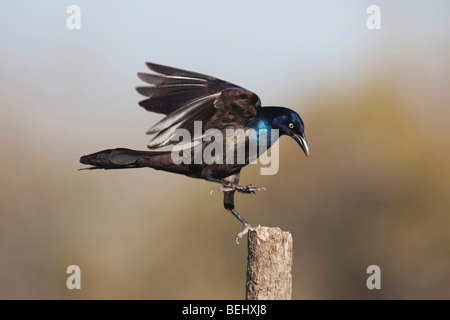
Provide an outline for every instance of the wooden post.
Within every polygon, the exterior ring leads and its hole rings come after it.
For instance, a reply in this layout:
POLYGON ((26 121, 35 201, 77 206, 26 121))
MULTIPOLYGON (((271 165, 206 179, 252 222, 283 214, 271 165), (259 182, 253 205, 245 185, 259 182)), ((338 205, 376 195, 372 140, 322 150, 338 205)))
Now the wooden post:
POLYGON ((290 300, 292 292, 292 268, 293 242, 291 233, 284 231, 277 227, 273 228, 259 226, 249 231, 248 236, 248 258, 246 288, 246 300, 290 300))

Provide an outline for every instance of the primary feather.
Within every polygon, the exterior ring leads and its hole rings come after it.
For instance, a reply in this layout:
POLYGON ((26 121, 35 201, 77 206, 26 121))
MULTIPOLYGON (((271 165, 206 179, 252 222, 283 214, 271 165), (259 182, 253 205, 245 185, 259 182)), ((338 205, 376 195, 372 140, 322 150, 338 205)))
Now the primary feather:
POLYGON ((260 106, 260 100, 257 95, 243 88, 226 81, 202 74, 181 69, 174 68, 151 63, 146 63, 149 69, 160 74, 138 73, 138 77, 153 86, 137 87, 136 91, 149 98, 138 103, 148 111, 166 114, 167 116, 161 120, 147 131, 147 134, 156 134, 149 143, 148 148, 153 149, 176 143, 172 139, 178 129, 185 129, 189 131, 193 140, 200 138, 194 135, 194 121, 202 121, 202 131, 212 128, 221 130, 228 126, 222 120, 226 114, 229 120, 235 119, 246 119, 245 115, 252 118, 256 113, 256 108, 260 106))

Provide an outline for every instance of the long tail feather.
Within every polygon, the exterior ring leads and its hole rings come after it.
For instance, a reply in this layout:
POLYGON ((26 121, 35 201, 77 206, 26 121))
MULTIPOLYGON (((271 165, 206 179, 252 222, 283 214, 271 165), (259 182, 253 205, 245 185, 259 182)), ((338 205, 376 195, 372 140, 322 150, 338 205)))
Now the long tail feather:
POLYGON ((115 149, 109 149, 101 151, 91 154, 80 157, 80 163, 88 165, 92 165, 92 167, 85 169, 115 169, 136 168, 146 166, 139 162, 144 158, 147 158, 160 155, 167 153, 167 152, 144 151, 140 151, 132 150, 124 148, 119 148, 115 149))

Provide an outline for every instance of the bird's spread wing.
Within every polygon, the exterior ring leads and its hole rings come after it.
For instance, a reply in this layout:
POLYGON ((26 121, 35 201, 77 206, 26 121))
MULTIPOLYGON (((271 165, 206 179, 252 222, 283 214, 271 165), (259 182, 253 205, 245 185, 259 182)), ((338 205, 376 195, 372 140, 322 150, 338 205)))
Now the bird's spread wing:
POLYGON ((217 129, 222 130, 226 128, 246 127, 254 118, 261 104, 258 96, 252 92, 231 83, 213 77, 198 73, 150 63, 145 63, 149 68, 158 74, 150 74, 138 73, 139 78, 154 86, 137 87, 136 90, 149 98, 138 103, 148 111, 166 114, 168 115, 147 131, 148 134, 155 134, 148 147, 154 149, 175 143, 171 139, 179 128, 188 130, 193 140, 200 137, 194 137, 194 121, 202 121, 202 132, 208 129, 217 129))

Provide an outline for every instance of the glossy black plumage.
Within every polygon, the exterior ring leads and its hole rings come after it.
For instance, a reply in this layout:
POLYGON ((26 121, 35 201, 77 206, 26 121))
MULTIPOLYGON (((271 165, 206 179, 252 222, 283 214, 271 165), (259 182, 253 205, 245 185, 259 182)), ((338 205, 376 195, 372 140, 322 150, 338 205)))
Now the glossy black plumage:
MULTIPOLYGON (((152 150, 175 144, 174 138, 179 129, 185 129, 190 135, 191 141, 201 143, 202 150, 209 145, 205 135, 208 129, 216 129, 224 135, 227 129, 254 129, 257 133, 262 129, 278 129, 280 135, 289 135, 299 143, 306 155, 309 153, 304 134, 304 124, 299 115, 290 109, 279 107, 261 107, 261 102, 258 96, 252 92, 226 81, 199 73, 146 62, 149 69, 159 74, 138 73, 138 78, 152 86, 140 86, 135 89, 148 98, 139 102, 139 105, 149 111, 167 115, 146 132, 154 135, 147 147, 152 150), (201 120, 201 130, 195 130, 194 124, 201 120)), ((247 155, 243 163, 205 163, 177 163, 171 151, 138 151, 121 148, 105 150, 81 157, 80 162, 93 166, 87 169, 117 169, 147 167, 185 175, 221 184, 220 191, 224 192, 224 207, 243 223, 246 229, 237 236, 241 237, 251 227, 234 209, 234 192, 253 193, 262 188, 238 185, 241 169, 251 161, 247 155)), ((241 142, 247 145, 252 142, 250 136, 243 136, 241 142)), ((186 151, 195 156, 194 146, 186 151)))

